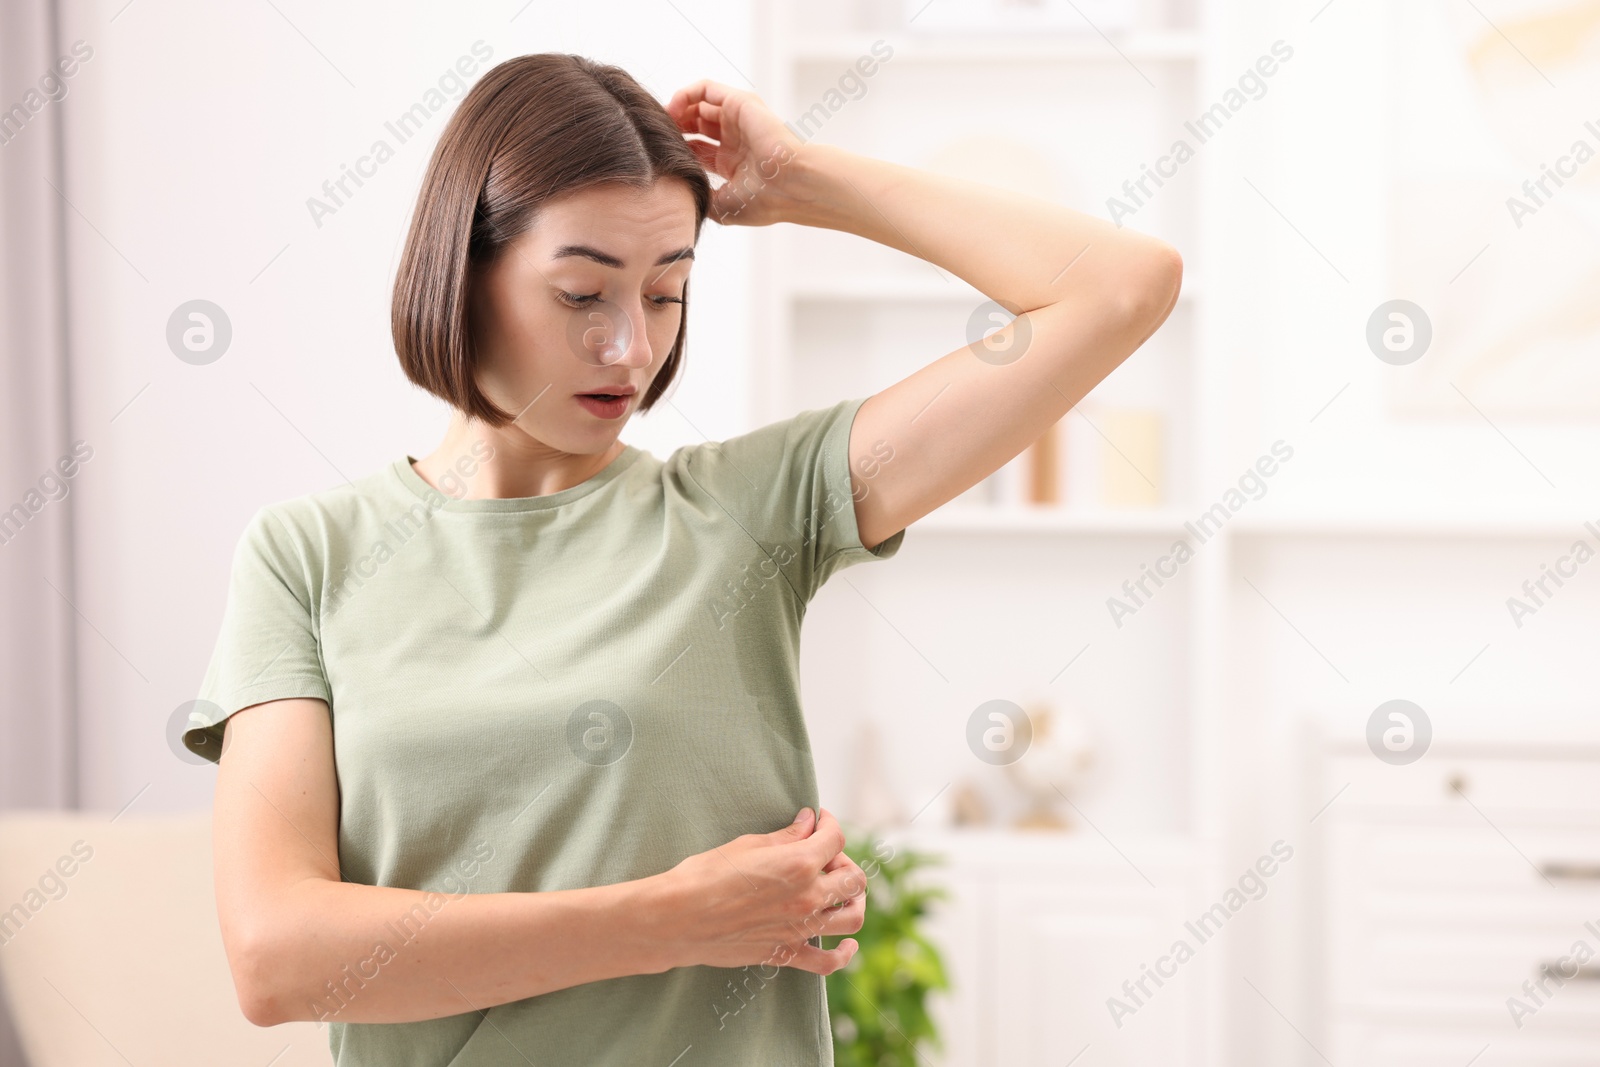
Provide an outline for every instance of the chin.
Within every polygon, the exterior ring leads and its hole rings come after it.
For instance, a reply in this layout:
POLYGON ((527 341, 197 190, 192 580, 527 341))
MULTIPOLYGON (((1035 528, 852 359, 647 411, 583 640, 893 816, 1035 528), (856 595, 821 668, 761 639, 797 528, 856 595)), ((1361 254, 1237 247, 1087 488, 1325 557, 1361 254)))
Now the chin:
POLYGON ((532 408, 514 425, 530 438, 553 450, 572 455, 597 455, 613 447, 637 410, 638 397, 634 396, 616 417, 604 417, 603 413, 591 411, 573 396, 555 407, 547 407, 548 398, 532 408))
POLYGON ((622 430, 629 420, 625 417, 604 425, 595 425, 599 420, 587 419, 589 426, 580 421, 577 425, 569 424, 545 433, 543 428, 531 434, 549 447, 568 454, 577 455, 597 455, 610 449, 618 439, 622 430))

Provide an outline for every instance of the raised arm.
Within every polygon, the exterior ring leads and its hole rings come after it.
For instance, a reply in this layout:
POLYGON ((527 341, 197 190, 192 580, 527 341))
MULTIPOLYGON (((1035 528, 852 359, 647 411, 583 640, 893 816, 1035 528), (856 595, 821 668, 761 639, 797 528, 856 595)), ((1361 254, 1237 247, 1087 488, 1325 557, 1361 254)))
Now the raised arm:
POLYGON ((796 200, 793 221, 850 232, 929 260, 1021 317, 981 343, 986 359, 967 343, 867 399, 857 414, 849 440, 853 479, 870 470, 870 492, 856 491, 856 515, 863 544, 874 546, 996 471, 1039 437, 1145 341, 1172 311, 1180 286, 1183 262, 1175 249, 1159 240, 1047 201, 873 159, 825 145, 805 145, 785 172, 796 200), (893 461, 882 463, 883 443, 893 449, 893 461))
POLYGON ((214 803, 214 854, 217 906, 225 946, 242 1010, 251 1022, 265 1027, 289 1021, 408 1022, 466 1013, 582 983, 696 964, 730 967, 768 962, 826 974, 850 961, 857 946, 852 938, 827 951, 806 943, 812 935, 856 932, 864 919, 864 874, 842 852, 844 835, 831 814, 770 833, 744 835, 715 850, 689 856, 671 870, 640 880, 573 890, 445 895, 343 882, 338 868, 338 795, 329 712, 321 699, 285 699, 244 708, 228 719, 214 803), (391 957, 373 952, 408 923, 426 928, 391 957))
POLYGON ((1050 202, 850 153, 832 145, 801 143, 755 95, 704 79, 677 92, 666 106, 685 132, 709 139, 691 142, 704 163, 727 180, 713 199, 718 221, 742 226, 789 222, 846 231, 921 258, 964 280, 1019 318, 987 340, 989 358, 980 359, 969 342, 869 398, 858 411, 849 440, 858 525, 863 543, 872 547, 994 472, 1040 436, 1147 339, 1169 314, 1180 288, 1182 264, 1176 249, 1158 240, 1050 202))

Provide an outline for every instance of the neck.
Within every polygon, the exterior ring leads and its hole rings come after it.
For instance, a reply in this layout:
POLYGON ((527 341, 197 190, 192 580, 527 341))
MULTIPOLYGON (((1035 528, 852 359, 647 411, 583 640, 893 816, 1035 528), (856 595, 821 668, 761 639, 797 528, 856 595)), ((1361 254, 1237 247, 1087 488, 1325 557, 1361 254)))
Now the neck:
POLYGON ((580 484, 601 471, 625 449, 620 439, 596 454, 566 453, 551 447, 512 424, 497 428, 454 412, 443 442, 432 452, 414 462, 414 469, 431 485, 446 493, 441 481, 449 478, 451 485, 466 487, 449 494, 458 499, 497 499, 548 495, 580 484))

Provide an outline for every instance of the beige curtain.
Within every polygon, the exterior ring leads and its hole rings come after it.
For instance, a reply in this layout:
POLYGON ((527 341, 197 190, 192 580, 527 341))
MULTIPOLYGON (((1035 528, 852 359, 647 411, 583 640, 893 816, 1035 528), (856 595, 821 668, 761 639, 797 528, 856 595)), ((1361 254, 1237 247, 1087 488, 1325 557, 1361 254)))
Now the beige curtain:
MULTIPOLYGON (((64 248, 65 204, 62 122, 72 99, 50 100, 51 76, 63 52, 58 32, 59 12, 55 0, 0 0, 0 808, 76 808, 78 800, 74 643, 73 505, 76 493, 54 502, 47 497, 51 470, 71 450, 64 248)), ((0 1011, 0 1067, 21 1067, 24 1062, 5 1012, 0 1011)))

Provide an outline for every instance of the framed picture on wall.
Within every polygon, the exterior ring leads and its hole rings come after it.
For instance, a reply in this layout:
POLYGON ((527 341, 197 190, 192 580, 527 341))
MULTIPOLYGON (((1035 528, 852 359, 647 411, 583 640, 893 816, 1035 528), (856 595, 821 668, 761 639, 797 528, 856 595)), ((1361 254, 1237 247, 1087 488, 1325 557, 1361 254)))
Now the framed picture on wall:
POLYGON ((1492 416, 1600 418, 1600 179, 1600 111, 1578 104, 1600 99, 1600 5, 1545 0, 1483 0, 1483 10, 1443 0, 1393 5, 1394 40, 1408 43, 1392 57, 1393 101, 1391 138, 1391 296, 1414 302, 1427 316, 1431 336, 1425 353, 1390 376, 1390 406, 1399 415, 1477 419, 1473 406, 1492 416))

